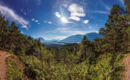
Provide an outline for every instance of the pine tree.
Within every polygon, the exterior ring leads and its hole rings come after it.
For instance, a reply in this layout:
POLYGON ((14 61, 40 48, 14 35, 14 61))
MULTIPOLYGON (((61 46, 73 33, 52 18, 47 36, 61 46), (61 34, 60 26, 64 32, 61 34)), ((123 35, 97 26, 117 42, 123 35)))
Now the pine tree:
POLYGON ((0 37, 1 35, 0 42, 0 47, 4 49, 8 47, 8 43, 7 45, 8 41, 7 39, 8 35, 8 21, 6 21, 3 19, 5 18, 0 16, 0 37))
POLYGON ((88 56, 93 55, 92 50, 92 46, 90 42, 86 36, 84 36, 82 41, 80 45, 80 49, 78 54, 80 55, 80 61, 84 61, 88 56))
POLYGON ((8 37, 9 40, 10 50, 14 51, 16 48, 17 47, 18 47, 18 44, 20 45, 19 41, 20 31, 19 31, 17 26, 16 26, 15 22, 12 22, 11 26, 9 28, 9 39, 8 37), (16 46, 16 45, 17 45, 17 46, 16 46))
POLYGON ((121 44, 123 43, 123 37, 122 28, 126 27, 126 20, 124 16, 123 17, 124 11, 119 5, 114 5, 110 12, 110 13, 107 23, 105 25, 106 28, 105 29, 101 28, 100 31, 100 33, 104 35, 103 41, 105 42, 103 46, 104 47, 104 51, 115 53, 121 51, 123 51, 123 48, 121 48, 121 44))
POLYGON ((128 41, 125 41, 127 45, 127 51, 130 51, 130 34, 129 36, 130 32, 130 0, 124 0, 124 1, 126 8, 126 15, 127 13, 126 17, 127 21, 126 20, 127 25, 127 29, 126 27, 125 30, 127 37, 126 36, 127 40, 128 41))
POLYGON ((130 0, 124 0, 125 6, 126 4, 127 15, 130 15, 130 0))
POLYGON ((127 51, 129 51, 130 53, 130 26, 129 26, 126 31, 128 35, 128 36, 127 45, 128 43, 127 47, 127 51))

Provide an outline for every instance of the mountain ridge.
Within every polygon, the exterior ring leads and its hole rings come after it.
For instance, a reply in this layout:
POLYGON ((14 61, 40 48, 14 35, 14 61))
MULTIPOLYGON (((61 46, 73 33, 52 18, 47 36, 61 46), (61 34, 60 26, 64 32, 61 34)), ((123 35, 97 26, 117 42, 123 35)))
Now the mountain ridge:
MULTIPOLYGON (((70 36, 62 40, 61 41, 61 42, 68 43, 80 43, 81 42, 84 35, 73 35, 71 36, 70 36)), ((93 32, 85 34, 86 37, 91 41, 92 41, 96 38, 103 38, 103 35, 101 35, 95 32, 93 32)))
MULTIPOLYGON (((46 45, 52 46, 50 45, 56 46, 54 45, 59 46, 67 44, 80 43, 81 42, 84 35, 78 34, 76 35, 72 35, 62 40, 46 40, 43 38, 41 37, 37 39, 41 39, 39 40, 46 45)), ((95 32, 93 32, 85 34, 86 37, 91 41, 92 41, 96 38, 103 38, 103 35, 101 35, 95 32)))

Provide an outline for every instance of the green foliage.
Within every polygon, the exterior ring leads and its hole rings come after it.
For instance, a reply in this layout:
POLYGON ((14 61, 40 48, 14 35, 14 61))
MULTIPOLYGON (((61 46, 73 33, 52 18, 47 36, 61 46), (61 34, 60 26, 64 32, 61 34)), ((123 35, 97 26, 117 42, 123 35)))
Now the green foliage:
POLYGON ((61 62, 69 64, 76 63, 77 62, 76 57, 77 59, 77 53, 79 50, 80 45, 78 44, 67 44, 69 45, 65 45, 60 47, 49 47, 48 50, 49 50, 53 53, 54 57, 54 58, 57 62, 61 62))
POLYGON ((129 51, 130 53, 130 25, 126 31, 128 35, 128 36, 127 45, 128 43, 127 51, 129 51))
POLYGON ((90 57, 89 57, 84 61, 78 64, 74 63, 72 64, 58 63, 46 64, 45 62, 41 62, 34 56, 24 56, 22 57, 22 61, 24 62, 27 67, 25 71, 26 75, 31 79, 29 80, 43 80, 41 79, 50 80, 105 80, 121 80, 122 78, 121 72, 123 71, 122 54, 118 54, 116 55, 108 53, 103 53, 105 54, 101 54, 98 58, 90 57))
POLYGON ((128 24, 129 22, 128 17, 124 15, 124 11, 125 12, 119 5, 114 5, 110 12, 110 13, 107 23, 105 25, 105 29, 103 28, 100 29, 100 34, 103 34, 104 36, 103 41, 102 39, 102 43, 103 43, 101 47, 103 48, 101 52, 105 52, 116 53, 121 52, 126 53, 127 51, 128 44, 129 40, 128 39, 128 34, 130 34, 125 31, 129 28, 129 24, 128 24))
POLYGON ((84 36, 80 46, 80 50, 79 50, 78 54, 80 57, 80 61, 82 61, 86 60, 87 57, 93 55, 92 48, 93 48, 91 43, 90 42, 86 37, 87 36, 84 36))
POLYGON ((20 58, 24 63, 26 66, 25 71, 25 75, 27 75, 30 80, 39 80, 42 79, 40 80, 44 79, 44 77, 41 70, 42 70, 42 65, 40 61, 41 60, 39 60, 34 56, 20 56, 20 58))
POLYGON ((13 57, 11 55, 9 58, 8 56, 7 63, 7 80, 21 80, 22 79, 24 74, 23 73, 22 69, 20 69, 20 68, 16 62, 11 60, 13 57))

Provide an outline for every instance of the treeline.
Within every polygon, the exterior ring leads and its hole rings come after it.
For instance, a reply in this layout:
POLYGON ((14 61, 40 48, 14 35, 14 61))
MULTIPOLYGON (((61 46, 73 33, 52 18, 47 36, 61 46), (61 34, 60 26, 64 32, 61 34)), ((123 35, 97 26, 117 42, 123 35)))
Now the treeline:
POLYGON ((36 40, 32 38, 29 36, 27 36, 21 33, 21 32, 18 28, 18 26, 16 26, 15 22, 12 22, 10 26, 9 24, 10 23, 3 18, 5 17, 0 16, 0 49, 10 50, 8 51, 15 53, 15 55, 33 55, 39 58, 39 60, 42 52, 43 54, 43 49, 46 47, 39 41, 41 40, 36 40))
POLYGON ((24 67, 25 67, 23 71, 19 70, 19 69, 15 62, 11 62, 11 59, 7 60, 8 62, 8 70, 7 74, 8 80, 19 80, 23 79, 28 80, 121 80, 122 78, 121 74, 123 69, 122 62, 121 63, 122 58, 122 54, 130 51, 130 2, 129 0, 125 0, 126 9, 121 8, 119 5, 114 5, 110 12, 110 15, 108 16, 108 20, 105 25, 105 28, 101 28, 99 32, 101 34, 104 36, 102 39, 98 38, 93 41, 89 41, 85 36, 80 44, 74 44, 66 45, 58 47, 47 47, 43 45, 40 41, 41 40, 35 40, 32 38, 21 33, 21 32, 13 21, 9 26, 9 22, 4 19, 4 17, 0 16, 0 49, 5 50, 7 50, 11 52, 19 58, 23 63, 24 67))

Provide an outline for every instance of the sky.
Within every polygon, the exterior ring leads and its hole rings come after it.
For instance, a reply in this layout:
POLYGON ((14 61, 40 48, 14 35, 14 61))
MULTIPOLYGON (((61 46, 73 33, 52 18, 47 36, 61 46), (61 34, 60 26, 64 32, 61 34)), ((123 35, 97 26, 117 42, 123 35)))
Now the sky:
POLYGON ((108 18, 108 16, 112 7, 114 4, 118 4, 123 7, 124 7, 124 5, 123 0, 0 0, 0 10, 1 14, 5 17, 5 19, 9 20, 10 22, 15 21, 22 33, 29 36, 32 36, 33 38, 37 38, 41 37, 47 40, 61 40, 69 36, 79 34, 84 34, 92 32, 98 32, 101 27, 105 27, 104 25, 108 18))

